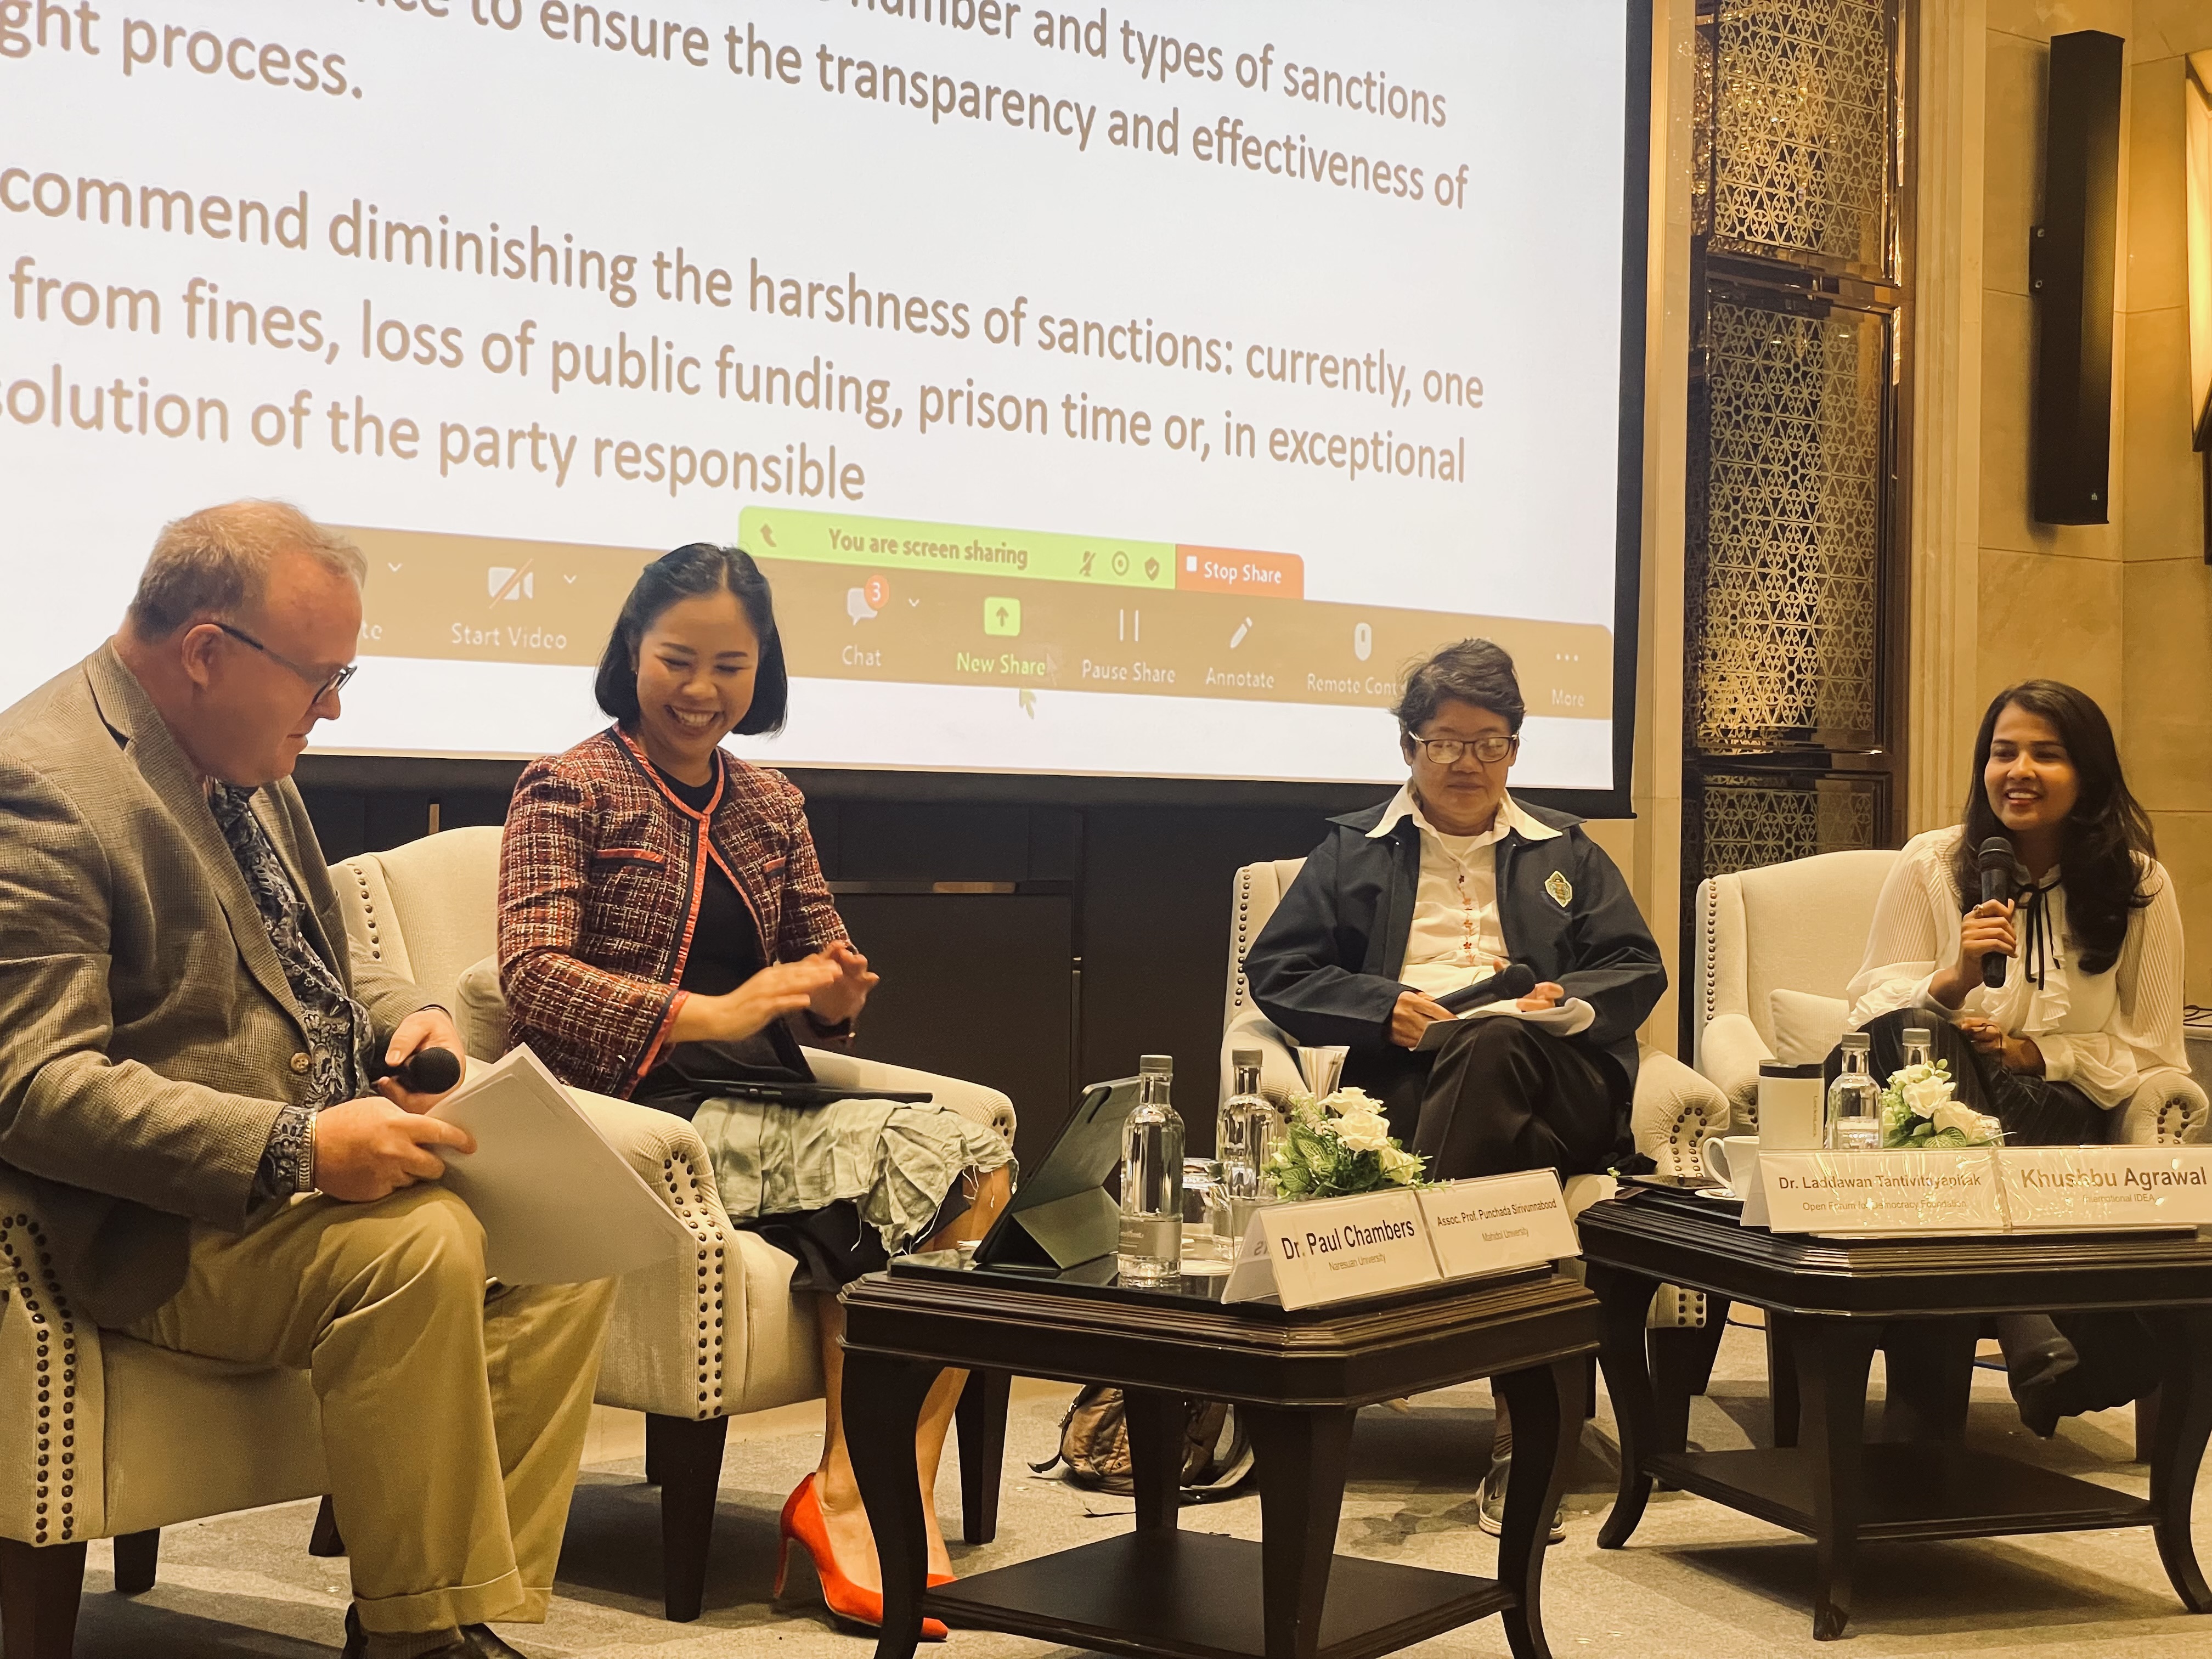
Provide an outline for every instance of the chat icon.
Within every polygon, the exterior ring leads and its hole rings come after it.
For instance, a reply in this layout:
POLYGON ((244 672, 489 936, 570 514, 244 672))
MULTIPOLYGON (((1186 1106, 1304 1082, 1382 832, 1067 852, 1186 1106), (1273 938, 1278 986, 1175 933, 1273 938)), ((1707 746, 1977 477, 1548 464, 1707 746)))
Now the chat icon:
POLYGON ((854 586, 848 589, 846 597, 846 606, 848 617, 854 625, 864 620, 875 618, 878 614, 877 609, 869 603, 869 595, 864 586, 854 586))

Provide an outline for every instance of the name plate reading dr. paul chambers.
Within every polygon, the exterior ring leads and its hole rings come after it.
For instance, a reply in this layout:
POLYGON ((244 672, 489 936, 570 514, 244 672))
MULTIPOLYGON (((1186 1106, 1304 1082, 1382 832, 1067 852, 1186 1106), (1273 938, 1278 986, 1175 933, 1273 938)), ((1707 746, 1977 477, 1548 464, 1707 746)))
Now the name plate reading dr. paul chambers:
POLYGON ((2212 1222, 2212 1146, 2117 1146, 2004 1147, 1997 1155, 2005 1204, 2014 1230, 2028 1231, 2146 1227, 2191 1228, 2212 1222))
POLYGON ((1222 1299, 1231 1304, 1276 1295, 1286 1310, 1390 1292, 1437 1282, 1441 1278, 1414 1192, 1396 1188, 1336 1199, 1269 1206, 1254 1215, 1222 1299))
POLYGON ((1987 1149, 1966 1150, 1763 1152, 1759 1161, 1759 1176, 1767 1197, 1771 1231, 1831 1234, 2002 1233, 2007 1226, 1993 1156, 1987 1149))

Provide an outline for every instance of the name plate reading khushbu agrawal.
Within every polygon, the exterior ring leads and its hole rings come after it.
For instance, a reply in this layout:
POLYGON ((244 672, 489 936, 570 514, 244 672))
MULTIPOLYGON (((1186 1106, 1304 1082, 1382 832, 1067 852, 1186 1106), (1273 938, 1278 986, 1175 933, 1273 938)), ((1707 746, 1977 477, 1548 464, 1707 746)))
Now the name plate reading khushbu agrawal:
POLYGON ((1242 1302, 1275 1295, 1286 1310, 1391 1292, 1437 1282, 1441 1277, 1415 1193, 1403 1188, 1340 1198, 1267 1206, 1254 1216, 1224 1291, 1224 1302, 1242 1302))
POLYGON ((1417 1194, 1442 1274, 1447 1279, 1474 1277, 1580 1255, 1579 1242, 1555 1171, 1544 1170, 1420 1188, 1417 1194))
POLYGON ((1989 1149, 1966 1150, 1762 1152, 1758 1175, 1768 1200, 1768 1227, 1774 1232, 1863 1233, 1998 1233, 2006 1230, 2000 1179, 1989 1149))
POLYGON ((1996 1154, 2005 1207, 2014 1231, 2103 1230, 2133 1227, 2192 1227, 2212 1223, 2212 1146, 2100 1146, 2075 1147, 2005 1147, 1996 1154))

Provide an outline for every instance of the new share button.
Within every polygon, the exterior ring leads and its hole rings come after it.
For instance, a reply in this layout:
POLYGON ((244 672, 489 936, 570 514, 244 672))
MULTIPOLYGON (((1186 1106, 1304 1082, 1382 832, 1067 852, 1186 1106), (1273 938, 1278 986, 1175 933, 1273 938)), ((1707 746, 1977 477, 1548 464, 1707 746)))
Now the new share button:
POLYGON ((1021 602, 1018 599, 991 597, 985 599, 983 605, 984 632, 988 636, 1018 636, 1021 632, 1021 602))

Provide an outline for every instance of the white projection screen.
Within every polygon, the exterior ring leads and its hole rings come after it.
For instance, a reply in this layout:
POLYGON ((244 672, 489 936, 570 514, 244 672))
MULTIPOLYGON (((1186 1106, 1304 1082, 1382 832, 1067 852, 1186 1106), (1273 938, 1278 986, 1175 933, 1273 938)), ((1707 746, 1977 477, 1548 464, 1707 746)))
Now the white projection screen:
POLYGON ((514 757, 564 747, 601 725, 589 684, 618 604, 643 560, 692 540, 744 545, 772 579, 793 685, 788 729, 738 749, 781 766, 1314 783, 1383 781, 1402 774, 1386 710, 1409 659, 1472 633, 1513 651, 1530 708, 1516 785, 1617 801, 1627 772, 1639 447, 1649 23, 1632 0, 1139 0, 1049 8, 994 0, 672 0, 649 9, 549 0, 123 0, 91 7, 0 0, 0 407, 6 501, 0 702, 20 696, 111 632, 161 524, 240 495, 282 497, 353 533, 370 560, 360 672, 317 748, 356 755, 514 757))

